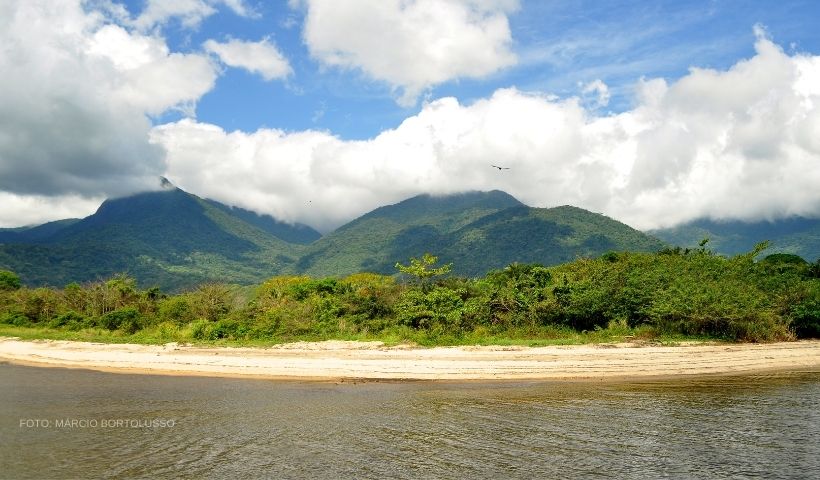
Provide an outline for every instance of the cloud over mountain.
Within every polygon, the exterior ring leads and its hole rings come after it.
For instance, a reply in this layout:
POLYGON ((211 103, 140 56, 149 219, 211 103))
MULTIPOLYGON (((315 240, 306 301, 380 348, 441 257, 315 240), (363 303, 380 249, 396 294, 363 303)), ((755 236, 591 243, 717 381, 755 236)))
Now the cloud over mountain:
POLYGON ((155 188, 161 174, 193 193, 327 230, 373 208, 417 194, 501 189, 534 206, 571 204, 604 213, 640 228, 664 227, 700 217, 743 219, 779 218, 791 215, 820 216, 820 57, 791 48, 786 52, 757 26, 755 48, 748 58, 719 68, 697 68, 666 78, 644 78, 613 84, 597 70, 577 86, 577 96, 555 96, 532 78, 534 65, 513 67, 520 53, 510 27, 522 5, 512 0, 413 0, 342 2, 300 0, 296 10, 279 5, 278 13, 303 26, 270 31, 277 19, 256 13, 269 5, 232 0, 148 1, 138 13, 109 0, 10 0, 0 3, 0 184, 0 227, 87 214, 102 198, 155 188), (436 85, 444 85, 454 96, 430 98, 409 115, 380 89, 369 90, 374 80, 389 85, 402 105, 410 105, 436 85), (327 125, 346 126, 367 121, 374 127, 354 141, 343 138, 327 125), (258 41, 234 40, 236 24, 253 27, 258 41), (218 76, 237 94, 219 97, 218 76), (466 77, 482 89, 459 89, 458 80, 466 77), (231 118, 254 113, 250 127, 231 118), (238 75, 224 64, 259 74, 238 75), (634 87, 631 106, 620 96, 634 87), (261 81, 288 78, 286 86, 261 81), (325 125, 327 130, 306 130, 308 125, 325 125), (224 24, 216 21, 220 11, 228 14, 224 24), (518 78, 533 88, 516 88, 518 78), (328 75, 328 67, 346 75, 328 75), (490 164, 511 167, 499 172, 490 164))
POLYGON ((25 202, 26 195, 31 195, 31 205, 43 205, 35 198, 68 195, 94 197, 119 195, 156 186, 156 179, 165 169, 164 153, 161 147, 149 143, 150 117, 174 109, 189 111, 197 100, 213 87, 217 74, 216 68, 205 54, 171 52, 161 37, 131 32, 113 23, 99 11, 88 11, 80 0, 26 1, 4 2, 0 7, 0 82, 0 190, 18 197, 16 203, 25 202))
MULTIPOLYGON (((345 141, 323 131, 288 132, 264 128, 252 133, 225 131, 220 127, 187 120, 154 128, 153 140, 168 151, 168 173, 183 187, 217 199, 328 229, 376 206, 421 192, 446 193, 475 189, 501 189, 534 206, 571 204, 602 212, 640 228, 668 226, 698 217, 756 219, 793 215, 820 216, 820 74, 820 57, 798 54, 788 55, 759 30, 754 55, 723 71, 694 68, 680 80, 649 79, 640 81, 634 109, 603 117, 586 108, 581 98, 562 99, 505 88, 467 106, 450 97, 432 101, 397 127, 365 141, 345 141), (491 163, 512 167, 505 172, 490 168, 491 163)), ((606 91, 604 84, 596 84, 596 91, 606 91)))

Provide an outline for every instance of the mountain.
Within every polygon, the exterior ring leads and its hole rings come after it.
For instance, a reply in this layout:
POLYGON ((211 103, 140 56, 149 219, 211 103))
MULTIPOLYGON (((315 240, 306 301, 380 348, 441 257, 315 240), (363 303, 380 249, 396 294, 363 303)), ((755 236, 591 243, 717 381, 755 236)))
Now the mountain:
POLYGON ((802 217, 793 217, 774 221, 751 222, 699 220, 671 228, 650 231, 649 233, 671 244, 689 248, 696 247, 702 239, 709 238, 708 248, 725 255, 732 255, 750 251, 758 243, 768 240, 772 246, 763 254, 782 253, 790 253, 798 255, 810 262, 820 258, 820 219, 813 219, 802 217))
POLYGON ((366 271, 394 274, 394 264, 431 252, 444 263, 454 263, 453 273, 474 277, 515 262, 555 264, 581 257, 595 257, 612 250, 655 251, 665 246, 660 241, 609 218, 576 207, 530 208, 502 191, 474 192, 443 196, 422 195, 376 209, 321 238, 311 227, 287 224, 265 216, 186 193, 166 182, 161 190, 105 201, 94 214, 84 219, 55 222, 36 227, 0 231, 0 269, 15 270, 28 285, 56 285, 102 279, 123 271, 135 277, 143 287, 157 285, 166 290, 177 290, 212 281, 246 284, 257 283, 276 274, 304 273, 316 276, 337 276, 366 271))
POLYGON ((301 224, 291 224, 277 220, 270 215, 260 214, 234 206, 230 207, 221 203, 211 200, 204 200, 213 206, 229 214, 239 218, 252 225, 282 240, 292 243, 305 244, 309 244, 317 240, 321 237, 320 233, 311 227, 301 224))
POLYGON ((536 208, 520 206, 500 211, 480 219, 447 236, 447 246, 441 250, 441 258, 447 262, 453 262, 453 271, 462 275, 477 276, 485 274, 488 269, 502 268, 514 262, 554 265, 571 261, 580 258, 596 258, 609 251, 632 251, 655 252, 666 246, 660 241, 611 218, 576 207, 564 206, 549 208, 536 208))
POLYGON ((251 283, 260 281, 279 272, 300 257, 304 246, 279 238, 257 223, 272 225, 286 238, 299 238, 309 233, 305 227, 293 226, 293 232, 287 232, 287 225, 263 218, 254 223, 245 220, 246 214, 213 201, 205 200, 166 184, 164 189, 105 201, 94 214, 81 220, 42 226, 15 232, 16 236, 11 242, 4 238, 0 247, 0 267, 16 271, 27 284, 50 284, 59 286, 72 281, 90 281, 108 277, 119 272, 126 272, 134 276, 144 285, 157 285, 167 289, 175 289, 213 280, 240 283, 251 283))
POLYGON ((665 245, 660 241, 609 218, 576 207, 536 208, 528 207, 504 192, 494 191, 435 197, 423 195, 389 206, 379 208, 355 220, 313 244, 296 265, 298 271, 313 275, 346 274, 364 270, 388 274, 396 272, 394 266, 397 261, 406 262, 411 257, 419 257, 427 252, 437 255, 442 263, 453 263, 453 272, 460 275, 479 276, 492 269, 501 268, 513 262, 555 264, 581 257, 595 257, 612 250, 657 251, 665 245))
POLYGON ((513 197, 501 191, 473 192, 443 196, 420 195, 395 204, 378 208, 352 221, 314 243, 295 266, 297 272, 318 276, 346 274, 362 271, 373 271, 385 273, 395 273, 393 266, 398 261, 406 261, 411 251, 415 255, 417 245, 423 245, 426 250, 434 253, 440 249, 440 236, 458 229, 487 215, 510 207, 523 205, 513 197))
POLYGON ((80 219, 64 219, 50 222, 36 226, 15 228, 11 229, 0 229, 0 244, 5 243, 34 243, 48 239, 64 228, 80 221, 80 219))

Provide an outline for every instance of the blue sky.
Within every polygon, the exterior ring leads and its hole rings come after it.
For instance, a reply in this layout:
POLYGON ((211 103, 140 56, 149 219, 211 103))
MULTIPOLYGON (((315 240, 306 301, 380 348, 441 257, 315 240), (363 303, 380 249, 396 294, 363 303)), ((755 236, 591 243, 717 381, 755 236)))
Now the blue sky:
MULTIPOLYGON (((453 96, 467 103, 491 95, 496 89, 513 86, 523 90, 551 93, 563 97, 579 95, 579 84, 601 79, 613 94, 606 111, 620 112, 633 106, 634 85, 640 77, 680 78, 693 66, 722 69, 754 54, 754 24, 760 24, 787 50, 819 51, 820 29, 816 28, 820 13, 820 4, 811 0, 791 1, 549 1, 522 1, 518 10, 509 16, 514 51, 519 57, 518 64, 487 77, 455 79, 429 89, 430 98, 453 96)), ((310 57, 300 26, 306 13, 283 2, 247 2, 258 15, 243 18, 221 5, 219 13, 204 19, 197 28, 188 28, 173 20, 163 31, 172 50, 197 51, 205 40, 235 38, 254 42, 269 36, 289 60, 295 72, 287 81, 266 81, 259 76, 240 69, 226 69, 214 89, 199 100, 196 113, 199 120, 249 132, 264 126, 292 130, 323 129, 347 139, 367 139, 417 113, 421 106, 401 107, 394 102, 389 85, 353 69, 325 68, 310 57)), ((144 7, 143 0, 125 3, 132 14, 138 15, 144 7)), ((161 123, 180 116, 171 112, 154 120, 161 123)))
POLYGON ((308 0, 9 0, 0 6, 0 68, 7 74, 0 78, 0 205, 0 227, 88 215, 106 198, 156 187, 156 176, 164 175, 189 192, 327 231, 378 206, 421 193, 445 194, 468 190, 503 189, 532 206, 578 205, 645 229, 669 226, 699 218, 755 220, 820 215, 820 28, 820 3, 807 0, 761 1, 308 0), (488 166, 493 163, 512 167, 501 175, 488 166))

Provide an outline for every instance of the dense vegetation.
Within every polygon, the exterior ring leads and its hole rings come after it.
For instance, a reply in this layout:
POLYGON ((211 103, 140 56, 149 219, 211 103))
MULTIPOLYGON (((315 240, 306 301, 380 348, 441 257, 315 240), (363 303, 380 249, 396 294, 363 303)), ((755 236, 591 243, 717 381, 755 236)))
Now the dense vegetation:
POLYGON ((14 272, 0 271, 0 334, 35 332, 39 335, 66 338, 108 338, 142 342, 194 341, 279 342, 303 339, 380 339, 393 342, 408 341, 424 344, 497 343, 509 341, 541 341, 586 335, 588 340, 630 337, 649 339, 672 335, 690 335, 741 341, 769 341, 820 336, 820 260, 811 264, 793 255, 776 254, 755 262, 760 249, 727 259, 701 248, 693 250, 666 249, 656 253, 608 253, 596 259, 581 259, 553 267, 515 263, 474 280, 448 275, 450 265, 436 266, 436 258, 428 255, 398 267, 400 277, 361 272, 342 278, 313 278, 305 276, 276 276, 253 288, 210 283, 177 295, 167 295, 155 288, 140 290, 132 278, 122 276, 83 285, 72 283, 61 289, 23 287, 14 272))
POLYGON ((216 281, 248 285, 257 284, 274 275, 304 274, 316 277, 348 275, 362 271, 393 275, 396 259, 417 257, 428 251, 437 251, 444 262, 453 262, 455 275, 479 277, 513 262, 554 265, 581 257, 597 257, 609 250, 656 251, 664 246, 661 242, 612 219, 574 207, 530 208, 504 192, 473 192, 442 196, 420 195, 389 206, 381 207, 320 238, 318 232, 303 225, 291 225, 242 209, 199 198, 165 183, 163 190, 108 200, 92 215, 84 219, 55 222, 27 229, 0 230, 0 268, 16 272, 27 285, 60 286, 72 281, 89 282, 107 278, 118 272, 127 272, 142 287, 157 285, 167 292, 177 292, 204 283, 216 281))
POLYGON ((694 247, 703 238, 710 238, 710 248, 716 252, 725 255, 733 255, 747 251, 763 240, 769 240, 771 244, 770 252, 790 253, 808 259, 820 258, 820 220, 802 217, 791 217, 779 220, 754 222, 698 220, 671 228, 649 231, 650 234, 670 244, 685 247, 694 247))
POLYGON ((63 285, 71 281, 86 282, 107 278, 118 272, 127 272, 143 286, 158 285, 169 292, 217 279, 233 283, 248 284, 257 283, 274 273, 281 272, 301 255, 305 247, 294 240, 313 238, 319 233, 300 225, 286 226, 271 219, 202 199, 178 189, 170 189, 104 201, 96 213, 79 221, 57 222, 26 230, 6 232, 6 241, 0 234, 0 267, 15 271, 29 285, 63 285))
POLYGON ((417 196, 394 205, 379 208, 327 235, 310 246, 293 271, 314 276, 338 276, 363 271, 393 274, 396 259, 422 256, 424 252, 435 251, 443 261, 453 262, 453 274, 471 277, 485 276, 490 270, 501 268, 514 262, 555 265, 582 257, 597 257, 610 250, 622 250, 652 252, 664 247, 663 243, 613 219, 575 207, 530 208, 504 192, 492 191, 434 197, 427 195, 417 196))

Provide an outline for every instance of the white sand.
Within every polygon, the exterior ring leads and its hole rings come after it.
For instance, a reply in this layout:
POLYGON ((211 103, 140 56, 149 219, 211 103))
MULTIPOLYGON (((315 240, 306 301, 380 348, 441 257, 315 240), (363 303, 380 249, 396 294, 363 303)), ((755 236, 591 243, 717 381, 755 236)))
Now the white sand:
POLYGON ((642 346, 628 343, 599 345, 541 347, 440 347, 434 348, 386 347, 379 342, 302 342, 263 348, 192 347, 173 344, 155 346, 43 340, 31 342, 0 336, 0 360, 18 364, 69 367, 132 373, 255 377, 328 380, 335 379, 492 380, 498 379, 585 380, 745 374, 776 371, 820 371, 820 341, 807 341, 761 344, 698 344, 678 346, 642 346))

